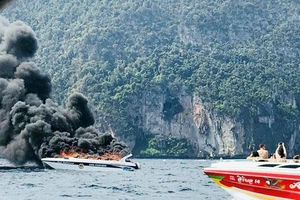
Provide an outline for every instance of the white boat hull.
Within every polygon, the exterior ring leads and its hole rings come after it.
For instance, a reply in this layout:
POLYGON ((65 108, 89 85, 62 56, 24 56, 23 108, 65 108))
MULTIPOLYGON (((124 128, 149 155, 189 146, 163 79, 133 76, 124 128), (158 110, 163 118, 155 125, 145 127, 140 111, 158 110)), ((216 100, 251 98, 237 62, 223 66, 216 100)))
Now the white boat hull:
POLYGON ((43 158, 42 161, 45 167, 48 168, 64 170, 71 170, 90 171, 115 171, 122 170, 131 171, 136 169, 140 169, 140 165, 139 163, 135 163, 127 160, 131 155, 130 155, 123 158, 119 161, 109 160, 99 160, 91 159, 69 158, 43 158))

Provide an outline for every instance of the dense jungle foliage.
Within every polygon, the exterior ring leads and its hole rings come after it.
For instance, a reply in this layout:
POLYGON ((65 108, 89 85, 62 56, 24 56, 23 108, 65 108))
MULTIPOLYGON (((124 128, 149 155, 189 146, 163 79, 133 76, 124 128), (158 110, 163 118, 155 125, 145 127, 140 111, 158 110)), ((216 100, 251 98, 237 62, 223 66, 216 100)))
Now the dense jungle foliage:
POLYGON ((261 105, 274 104, 281 118, 292 121, 299 119, 298 104, 300 100, 300 72, 299 68, 300 52, 300 11, 299 2, 295 0, 238 0, 234 1, 230 0, 132 0, 126 1, 116 0, 112 1, 80 0, 59 1, 49 0, 19 0, 6 9, 1 13, 11 21, 19 19, 29 24, 35 31, 40 41, 40 47, 36 60, 45 71, 52 77, 53 91, 53 98, 62 103, 72 91, 79 91, 87 95, 96 112, 97 116, 113 125, 121 132, 130 134, 136 130, 125 109, 130 102, 130 98, 146 90, 161 91, 182 89, 188 92, 198 94, 206 104, 223 114, 238 118, 247 113, 251 116, 259 115, 261 105), (290 101, 295 98, 296 102, 290 101))

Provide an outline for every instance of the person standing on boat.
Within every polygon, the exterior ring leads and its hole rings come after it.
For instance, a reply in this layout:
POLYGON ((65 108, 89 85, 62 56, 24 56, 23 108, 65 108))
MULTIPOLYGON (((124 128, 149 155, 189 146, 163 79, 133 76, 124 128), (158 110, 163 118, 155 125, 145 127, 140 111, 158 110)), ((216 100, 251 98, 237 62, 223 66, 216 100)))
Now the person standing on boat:
POLYGON ((269 157, 268 150, 267 152, 265 144, 260 144, 259 146, 259 150, 257 151, 259 155, 259 157, 264 159, 268 159, 269 157))
POLYGON ((278 146, 275 152, 276 156, 276 160, 285 160, 287 157, 287 153, 286 149, 284 145, 285 144, 281 142, 277 144, 279 145, 278 146))

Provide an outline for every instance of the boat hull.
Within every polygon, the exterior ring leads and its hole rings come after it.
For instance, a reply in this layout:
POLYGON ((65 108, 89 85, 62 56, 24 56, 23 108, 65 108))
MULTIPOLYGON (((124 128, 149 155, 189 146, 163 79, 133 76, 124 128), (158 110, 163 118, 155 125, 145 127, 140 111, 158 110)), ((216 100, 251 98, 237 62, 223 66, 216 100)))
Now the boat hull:
POLYGON ((86 159, 70 158, 43 158, 42 161, 45 167, 48 168, 52 169, 69 170, 92 171, 115 171, 122 170, 131 171, 136 169, 140 169, 140 165, 138 163, 130 162, 126 162, 125 159, 120 161, 116 161, 112 160, 113 161, 101 160, 86 159))
POLYGON ((300 175, 299 170, 293 169, 294 168, 288 169, 280 168, 280 165, 274 164, 275 167, 259 167, 260 163, 253 164, 248 162, 242 163, 220 163, 213 167, 204 169, 204 173, 208 175, 215 183, 224 189, 236 199, 251 200, 285 200, 300 199, 300 175))

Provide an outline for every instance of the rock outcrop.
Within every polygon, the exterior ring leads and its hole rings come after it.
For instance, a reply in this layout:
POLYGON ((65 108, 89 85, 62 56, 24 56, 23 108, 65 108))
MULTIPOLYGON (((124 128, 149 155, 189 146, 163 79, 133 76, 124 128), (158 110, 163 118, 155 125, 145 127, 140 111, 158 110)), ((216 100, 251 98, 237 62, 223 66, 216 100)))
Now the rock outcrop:
MULTIPOLYGON (((193 157, 221 156, 233 156, 246 155, 258 147, 259 143, 266 143, 271 155, 275 149, 278 142, 281 141, 285 142, 290 156, 296 154, 299 148, 299 125, 291 124, 276 118, 275 112, 271 106, 267 106, 260 112, 258 116, 251 117, 245 114, 246 117, 237 119, 227 116, 221 115, 209 106, 202 102, 200 97, 194 94, 190 94, 182 91, 175 94, 168 92, 160 92, 148 91, 132 99, 132 103, 127 108, 128 114, 132 120, 132 124, 146 137, 165 136, 170 136, 180 139, 187 139, 193 148, 193 157)), ((136 136, 124 138, 117 134, 133 149, 138 141, 136 136)))
MULTIPOLYGON (((202 102, 200 97, 183 92, 181 92, 175 96, 170 94, 166 95, 162 93, 160 94, 150 91, 132 100, 133 103, 126 109, 133 120, 133 124, 147 136, 163 135, 166 136, 170 135, 177 138, 181 139, 183 138, 188 140, 194 148, 195 156, 201 157, 213 154, 214 155, 231 155, 244 154, 244 147, 246 143, 245 131, 242 123, 228 117, 221 116, 212 110, 206 107, 202 102)), ((133 137, 130 137, 131 141, 125 141, 133 148, 134 146, 133 137)))

